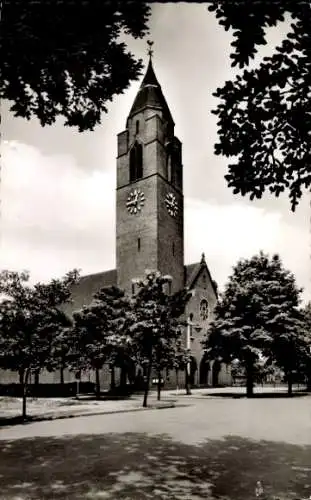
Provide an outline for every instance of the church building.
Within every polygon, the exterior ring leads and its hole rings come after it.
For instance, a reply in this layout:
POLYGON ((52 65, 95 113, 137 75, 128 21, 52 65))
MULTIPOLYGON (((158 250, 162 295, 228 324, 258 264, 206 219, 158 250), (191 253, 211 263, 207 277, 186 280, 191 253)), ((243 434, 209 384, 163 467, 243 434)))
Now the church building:
MULTIPOLYGON (((118 134, 116 170, 117 183, 116 190, 116 269, 83 276, 72 289, 72 303, 65 306, 65 310, 69 315, 91 302, 94 294, 102 287, 116 285, 128 294, 135 293, 133 280, 143 277, 146 269, 153 269, 172 277, 171 294, 186 287, 192 290, 193 294, 187 305, 185 313, 187 324, 184 334, 185 343, 191 348, 192 360, 190 366, 190 384, 195 387, 231 384, 230 368, 217 361, 209 362, 206 358, 201 343, 213 314, 217 299, 217 286, 210 273, 203 253, 196 263, 184 265, 184 211, 182 145, 174 133, 174 121, 153 68, 151 52, 148 67, 126 121, 125 130, 118 134)), ((59 372, 49 373, 45 371, 40 374, 40 382, 60 382, 59 372)), ((100 370, 101 388, 109 388, 110 378, 109 365, 100 370)), ((164 388, 176 387, 176 373, 163 373, 164 388)), ((18 381, 18 375, 0 370, 2 383, 18 381)), ((74 381, 75 375, 65 369, 64 382, 74 381)), ((92 380, 92 374, 84 374, 81 380, 92 380)), ((180 386, 184 385, 184 373, 179 378, 180 386)), ((120 375, 116 369, 116 383, 120 375)))
MULTIPOLYGON (((135 293, 133 279, 143 277, 146 269, 154 269, 172 277, 171 293, 176 292, 186 286, 193 290, 193 295, 187 306, 188 338, 190 329, 190 347, 192 355, 190 378, 192 385, 199 386, 229 384, 231 380, 229 369, 218 362, 207 362, 201 343, 217 301, 217 286, 210 273, 204 255, 196 263, 184 265, 184 208, 183 183, 182 144, 174 133, 174 121, 155 73, 150 55, 148 67, 126 121, 125 130, 118 134, 118 143, 116 169, 117 184, 116 191, 116 269, 85 276, 80 281, 73 289, 73 303, 70 308, 76 310, 92 301, 92 295, 104 286, 116 285, 129 294, 135 293)), ((164 376, 165 386, 175 385, 171 375, 166 381, 164 376)))

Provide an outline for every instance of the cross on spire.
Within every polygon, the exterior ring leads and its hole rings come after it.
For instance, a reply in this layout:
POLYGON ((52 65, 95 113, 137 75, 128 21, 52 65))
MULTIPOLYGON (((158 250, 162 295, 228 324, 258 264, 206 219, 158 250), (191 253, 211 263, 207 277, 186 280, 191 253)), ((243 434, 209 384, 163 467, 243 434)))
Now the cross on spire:
POLYGON ((151 61, 151 59, 153 54, 152 45, 155 43, 152 41, 148 40, 147 43, 149 48, 148 49, 148 54, 151 61))

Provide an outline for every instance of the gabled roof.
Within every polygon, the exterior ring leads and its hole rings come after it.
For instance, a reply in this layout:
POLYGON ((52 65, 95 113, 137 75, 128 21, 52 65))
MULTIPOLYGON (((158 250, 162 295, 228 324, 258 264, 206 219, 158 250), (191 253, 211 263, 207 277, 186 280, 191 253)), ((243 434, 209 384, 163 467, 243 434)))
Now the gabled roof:
MULTIPOLYGON (((88 305, 92 301, 93 295, 103 287, 117 285, 117 270, 115 269, 87 275, 81 277, 77 285, 72 285, 72 303, 65 306, 64 309, 69 314, 76 310, 81 309, 84 305, 88 305)), ((202 254, 202 258, 200 262, 191 264, 184 266, 185 276, 185 285, 191 289, 194 285, 199 275, 203 269, 206 269, 214 291, 217 297, 217 287, 212 279, 207 265, 205 259, 204 254, 202 254)))
POLYGON ((77 285, 73 285, 72 290, 71 288, 73 304, 68 305, 67 309, 72 309, 77 310, 88 304, 92 301, 93 295, 95 293, 103 287, 108 286, 117 285, 117 273, 116 269, 106 271, 93 274, 86 275, 81 277, 77 285))
POLYGON ((190 264, 185 266, 185 286, 191 289, 194 285, 199 275, 202 271, 204 269, 206 269, 211 283, 216 296, 218 296, 217 286, 215 282, 212 278, 203 253, 202 257, 200 262, 190 264))
POLYGON ((150 107, 158 109, 162 111, 164 119, 174 123, 173 119, 159 83, 156 77, 153 67, 151 59, 150 59, 146 73, 143 79, 129 114, 129 118, 143 109, 149 106, 150 107))

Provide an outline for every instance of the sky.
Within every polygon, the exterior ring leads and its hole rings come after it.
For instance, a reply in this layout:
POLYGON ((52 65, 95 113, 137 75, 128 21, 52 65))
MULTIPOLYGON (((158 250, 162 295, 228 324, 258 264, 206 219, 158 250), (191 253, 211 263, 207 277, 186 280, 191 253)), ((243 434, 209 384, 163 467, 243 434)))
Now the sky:
MULTIPOLYGON (((261 200, 252 201, 232 193, 224 179, 228 160, 214 155, 214 145, 217 140, 217 117, 210 112, 217 107, 217 100, 212 95, 213 91, 236 74, 230 66, 229 52, 233 34, 224 31, 204 4, 179 3, 175 4, 153 4, 149 36, 154 42, 153 65, 175 122, 175 134, 183 144, 185 215, 185 263, 198 262, 204 252, 212 276, 222 289, 239 258, 250 258, 261 250, 269 254, 278 253, 286 267, 294 273, 299 286, 304 288, 303 300, 311 300, 311 247, 309 199, 305 195, 295 213, 291 213, 289 201, 286 195, 277 199, 267 193, 261 200)), ((7 102, 2 102, 1 185, 1 214, 0 269, 30 270, 32 282, 61 276, 73 268, 79 268, 82 274, 98 272, 115 267, 115 202, 117 134, 124 130, 127 115, 140 85, 138 80, 122 95, 116 97, 94 132, 79 133, 75 129, 64 127, 60 121, 51 126, 41 127, 37 119, 27 120, 13 117, 7 102)), ((269 54, 289 28, 287 22, 268 31, 268 44, 259 53, 259 57, 269 54)), ((127 37, 126 41, 132 54, 148 63, 146 40, 133 40, 127 37)))

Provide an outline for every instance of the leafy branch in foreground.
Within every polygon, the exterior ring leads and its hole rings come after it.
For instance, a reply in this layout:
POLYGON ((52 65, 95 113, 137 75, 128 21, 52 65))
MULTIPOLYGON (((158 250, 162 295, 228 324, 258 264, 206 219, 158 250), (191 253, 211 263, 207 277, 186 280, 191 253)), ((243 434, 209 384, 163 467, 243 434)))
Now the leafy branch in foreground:
POLYGON ((148 31, 147 23, 150 13, 150 7, 142 2, 123 2, 73 1, 66 2, 37 0, 35 1, 4 2, 1 24, 0 51, 2 66, 0 81, 0 98, 12 101, 11 111, 17 116, 29 119, 36 116, 43 126, 53 124, 58 116, 62 117, 66 126, 76 127, 81 132, 92 129, 101 122, 101 114, 107 111, 107 104, 116 95, 123 93, 133 80, 138 80, 142 67, 142 60, 136 60, 128 50, 125 43, 120 40, 120 35, 125 34, 141 39, 148 31))
POLYGON ((218 21, 226 30, 234 29, 231 56, 233 66, 245 67, 256 54, 258 46, 267 44, 265 29, 285 20, 286 13, 292 20, 289 32, 271 56, 264 58, 258 68, 246 69, 233 80, 226 82, 222 88, 218 88, 213 95, 221 100, 217 108, 214 112, 218 117, 218 127, 219 141, 215 146, 215 154, 227 157, 237 157, 237 162, 228 165, 229 172, 225 177, 234 194, 249 195, 251 199, 260 198, 267 189, 277 197, 283 192, 288 192, 293 212, 298 204, 304 190, 310 187, 311 181, 311 4, 305 1, 296 2, 285 0, 281 2, 237 0, 233 2, 224 2, 220 0, 213 0, 208 10, 215 11, 218 21))

